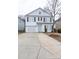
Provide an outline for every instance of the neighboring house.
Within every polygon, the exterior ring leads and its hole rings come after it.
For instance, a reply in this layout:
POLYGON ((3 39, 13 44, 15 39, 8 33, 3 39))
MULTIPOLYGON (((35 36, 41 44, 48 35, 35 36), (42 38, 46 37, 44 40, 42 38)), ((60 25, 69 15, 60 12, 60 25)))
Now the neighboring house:
POLYGON ((20 32, 24 32, 25 28, 25 20, 23 18, 19 17, 18 18, 18 31, 20 32))
POLYGON ((52 32, 52 31, 53 19, 52 21, 53 17, 51 17, 51 15, 47 12, 44 10, 40 8, 37 9, 25 15, 25 24, 26 22, 25 31, 28 32, 52 32))
POLYGON ((59 29, 61 32, 61 16, 59 19, 55 21, 55 25, 54 28, 56 31, 57 33, 59 29))

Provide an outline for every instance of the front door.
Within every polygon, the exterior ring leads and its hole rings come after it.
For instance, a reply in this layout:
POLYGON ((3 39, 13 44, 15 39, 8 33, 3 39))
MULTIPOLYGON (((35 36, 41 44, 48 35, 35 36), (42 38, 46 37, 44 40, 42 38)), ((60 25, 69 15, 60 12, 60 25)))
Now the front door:
POLYGON ((47 32, 47 28, 45 24, 45 32, 47 32))

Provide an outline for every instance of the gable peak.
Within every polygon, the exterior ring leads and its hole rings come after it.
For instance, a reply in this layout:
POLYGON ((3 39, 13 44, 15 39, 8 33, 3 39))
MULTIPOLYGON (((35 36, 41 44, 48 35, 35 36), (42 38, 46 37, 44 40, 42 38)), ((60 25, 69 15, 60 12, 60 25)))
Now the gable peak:
POLYGON ((24 16, 26 16, 38 10, 41 10, 39 13, 40 15, 41 13, 41 11, 42 11, 50 15, 48 12, 43 9, 39 7, 39 8, 36 9, 29 13, 24 16))

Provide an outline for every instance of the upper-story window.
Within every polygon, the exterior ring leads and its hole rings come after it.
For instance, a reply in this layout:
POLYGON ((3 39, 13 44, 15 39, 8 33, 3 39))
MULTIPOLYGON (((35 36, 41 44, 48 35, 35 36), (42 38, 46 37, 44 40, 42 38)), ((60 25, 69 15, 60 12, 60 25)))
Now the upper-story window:
POLYGON ((38 20, 39 22, 39 18, 38 16, 38 20))
POLYGON ((41 20, 42 22, 42 18, 41 16, 41 20))
POLYGON ((27 16, 27 22, 29 22, 29 18, 27 16))
POLYGON ((36 22, 36 17, 34 17, 34 22, 36 22))
POLYGON ((44 17, 43 22, 45 22, 45 18, 44 17))
POLYGON ((42 17, 38 17, 38 21, 42 21, 42 17))
POLYGON ((52 22, 52 19, 50 17, 50 22, 52 22))

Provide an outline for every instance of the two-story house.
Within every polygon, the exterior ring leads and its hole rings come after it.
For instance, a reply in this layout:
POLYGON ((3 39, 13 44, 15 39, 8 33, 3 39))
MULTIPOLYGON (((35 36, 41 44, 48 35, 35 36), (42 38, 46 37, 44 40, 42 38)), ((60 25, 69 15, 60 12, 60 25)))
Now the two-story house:
POLYGON ((52 32, 53 18, 54 17, 50 17, 52 16, 47 12, 41 8, 39 8, 25 15, 25 24, 26 22, 25 28, 26 30, 24 31, 29 32, 52 32))

